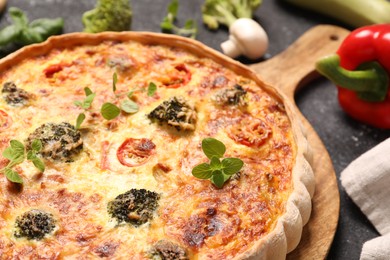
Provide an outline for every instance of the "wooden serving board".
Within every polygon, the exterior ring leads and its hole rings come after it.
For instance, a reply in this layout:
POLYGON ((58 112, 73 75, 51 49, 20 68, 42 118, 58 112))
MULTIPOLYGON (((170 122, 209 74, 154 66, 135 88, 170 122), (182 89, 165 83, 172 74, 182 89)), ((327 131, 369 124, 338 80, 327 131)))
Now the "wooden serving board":
MULTIPOLYGON (((314 170, 316 183, 316 188, 314 196, 312 200, 313 204, 312 213, 309 222, 304 228, 301 241, 297 248, 288 255, 286 259, 325 259, 332 243, 338 222, 340 202, 337 182, 336 177, 332 163, 328 153, 324 145, 313 128, 300 112, 297 107, 297 112, 307 130, 308 139, 312 147, 314 158, 312 166, 314 170)), ((297 89, 303 86, 311 80, 320 76, 315 71, 315 62, 320 58, 327 55, 335 53, 341 42, 349 33, 349 31, 335 26, 325 25, 319 25, 311 29, 304 34, 294 43, 290 47, 280 54, 269 60, 256 64, 250 66, 266 83, 281 89, 285 93, 295 106, 294 95, 297 89)))

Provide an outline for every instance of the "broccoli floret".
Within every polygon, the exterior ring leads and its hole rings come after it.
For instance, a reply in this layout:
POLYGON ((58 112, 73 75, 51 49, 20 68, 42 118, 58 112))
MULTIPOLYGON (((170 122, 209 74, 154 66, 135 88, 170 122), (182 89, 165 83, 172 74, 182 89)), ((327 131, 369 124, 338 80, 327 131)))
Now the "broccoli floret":
POLYGON ((186 252, 183 248, 178 245, 166 240, 159 240, 154 246, 149 253, 150 258, 154 260, 188 260, 189 258, 186 252))
POLYGON ((46 235, 50 233, 54 230, 55 226, 55 221, 52 214, 36 209, 31 210, 26 212, 22 215, 16 218, 14 236, 19 238, 20 237, 24 237, 30 240, 41 240, 46 235))
POLYGON ((42 148, 39 153, 43 158, 54 160, 66 162, 71 162, 74 156, 78 154, 83 148, 83 143, 80 132, 76 130, 74 126, 66 122, 63 122, 58 124, 52 123, 48 123, 44 124, 39 127, 32 133, 28 136, 26 145, 27 149, 31 149, 32 142, 36 139, 40 140, 42 144, 42 148))
POLYGON ((108 203, 107 209, 109 214, 112 218, 116 219, 118 224, 120 224, 124 222, 137 226, 141 225, 149 221, 153 218, 153 214, 156 209, 158 205, 158 201, 160 197, 158 193, 143 189, 132 189, 124 193, 119 195, 113 200, 108 203))
POLYGON ((106 31, 122 31, 129 30, 131 25, 132 14, 132 10, 130 5, 129 0, 98 0, 97 4, 95 8, 84 13, 82 19, 84 26, 84 31, 94 33, 106 31))
POLYGON ((197 118, 197 115, 194 106, 190 104, 182 97, 172 97, 156 107, 153 111, 148 114, 148 118, 152 120, 156 120, 155 119, 161 123, 166 123, 171 126, 175 127, 179 132, 181 129, 186 130, 194 130, 197 118))
POLYGON ((244 106, 246 105, 245 96, 247 92, 239 85, 237 84, 231 89, 226 89, 219 91, 216 95, 212 97, 212 100, 219 105, 233 105, 244 106))
POLYGON ((252 18, 253 13, 260 4, 261 4, 262 0, 206 0, 202 6, 203 22, 211 29, 217 29, 220 24, 224 25, 228 27, 238 18, 252 18))
POLYGON ((8 104, 16 106, 21 106, 27 103, 31 95, 26 91, 22 89, 18 88, 14 82, 5 82, 3 86, 2 92, 5 100, 8 104))

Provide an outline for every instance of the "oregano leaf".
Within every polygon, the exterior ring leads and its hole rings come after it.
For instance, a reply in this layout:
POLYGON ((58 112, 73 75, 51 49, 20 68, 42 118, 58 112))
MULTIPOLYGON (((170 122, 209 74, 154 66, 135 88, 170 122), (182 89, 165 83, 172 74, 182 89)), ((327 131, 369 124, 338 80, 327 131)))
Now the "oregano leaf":
POLYGON ((232 175, 240 171, 244 164, 243 161, 237 158, 224 158, 222 161, 222 167, 223 173, 228 175, 232 175))
POLYGON ((94 99, 96 95, 96 93, 91 93, 93 94, 88 95, 84 100, 82 104, 82 108, 85 109, 86 109, 90 108, 94 99))
POLYGON ((25 149, 24 144, 17 140, 11 140, 10 142, 10 146, 14 151, 15 153, 19 153, 24 154, 25 149))
POLYGON ((226 148, 224 144, 220 141, 216 139, 212 138, 206 138, 202 140, 202 149, 206 156, 210 159, 215 156, 215 157, 220 158, 223 156, 226 150, 226 148))
POLYGON ((108 120, 114 119, 115 118, 119 115, 121 110, 115 105, 109 102, 107 102, 103 104, 101 108, 101 113, 104 118, 108 120))
POLYGON ((92 90, 88 87, 86 87, 84 88, 85 96, 91 96, 89 95, 93 94, 92 90))
POLYGON ((30 160, 34 160, 32 159, 36 158, 36 154, 32 151, 28 151, 27 154, 27 159, 30 160))
POLYGON ((7 159, 11 161, 13 160, 14 154, 13 149, 11 147, 7 147, 2 153, 2 156, 7 159))
POLYGON ((32 142, 31 147, 33 151, 38 152, 42 149, 42 144, 40 140, 38 139, 34 139, 32 142))
POLYGON ((203 163, 194 167, 192 171, 192 175, 196 177, 196 178, 203 179, 209 179, 212 175, 212 171, 209 164, 205 163, 203 163))
POLYGON ((76 120, 76 124, 75 127, 76 129, 80 129, 81 125, 85 119, 86 117, 84 113, 80 113, 82 114, 79 114, 76 120))
POLYGON ((224 177, 221 171, 217 170, 219 171, 214 171, 211 178, 211 182, 216 186, 219 188, 222 188, 224 184, 225 180, 224 181, 224 177))
POLYGON ((6 168, 5 171, 5 175, 8 180, 14 183, 18 183, 22 184, 23 183, 23 179, 21 177, 17 172, 12 170, 13 169, 6 168))
POLYGON ((44 172, 45 170, 45 166, 43 162, 39 157, 36 157, 31 160, 33 164, 40 172, 44 172))
POLYGON ((148 86, 147 93, 148 96, 150 97, 154 95, 157 90, 157 87, 155 83, 151 82, 150 82, 148 86))
POLYGON ((78 107, 82 107, 83 103, 80 101, 77 100, 73 102, 75 106, 76 105, 78 107))
POLYGON ((116 85, 118 80, 117 74, 115 71, 113 74, 113 91, 115 94, 117 87, 116 89, 116 85))
POLYGON ((213 156, 210 161, 210 166, 212 170, 221 170, 222 166, 220 159, 214 156, 213 156))
POLYGON ((130 100, 124 100, 121 104, 121 108, 124 112, 132 114, 133 113, 134 113, 138 112, 139 108, 139 107, 134 101, 130 100))

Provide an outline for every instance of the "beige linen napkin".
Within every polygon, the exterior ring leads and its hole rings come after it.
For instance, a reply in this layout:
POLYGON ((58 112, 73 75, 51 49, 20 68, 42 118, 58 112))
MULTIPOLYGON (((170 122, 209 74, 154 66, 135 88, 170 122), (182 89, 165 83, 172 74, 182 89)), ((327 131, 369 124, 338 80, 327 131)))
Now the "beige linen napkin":
POLYGON ((379 260, 384 259, 388 260, 390 257, 390 171, 390 138, 389 138, 362 155, 351 163, 341 174, 341 183, 352 200, 356 203, 382 236, 371 240, 364 244, 361 255, 360 260, 365 260, 372 259, 379 260))

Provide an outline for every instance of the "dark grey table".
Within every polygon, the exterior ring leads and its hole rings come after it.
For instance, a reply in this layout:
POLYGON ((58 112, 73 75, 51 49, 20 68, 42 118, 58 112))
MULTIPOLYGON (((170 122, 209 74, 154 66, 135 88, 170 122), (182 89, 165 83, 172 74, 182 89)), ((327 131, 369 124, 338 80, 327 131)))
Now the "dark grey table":
MULTIPOLYGON (((380 130, 359 123, 346 116, 340 108, 336 99, 336 89, 331 83, 323 78, 310 83, 296 95, 296 101, 302 112, 312 124, 324 143, 331 157, 338 179, 341 172, 350 162, 369 149, 390 136, 390 130, 380 130)), ((332 24, 352 29, 331 19, 314 13, 289 6, 281 0, 264 0, 264 4, 255 12, 255 17, 262 25, 269 35, 270 41, 270 47, 265 57, 267 60, 285 49, 309 28, 318 24, 332 24)), ((341 201, 339 223, 332 246, 327 259, 359 259, 362 243, 379 235, 370 223, 339 185, 341 201)), ((81 16, 84 11, 94 8, 95 0, 8 0, 8 6, 16 6, 26 11, 30 19, 45 17, 63 17, 65 21, 64 33, 82 30, 81 16)), ((160 23, 166 13, 166 7, 171 0, 132 0, 133 16, 132 30, 160 32, 160 23)), ((201 22, 201 14, 200 7, 203 0, 180 0, 178 23, 182 25, 187 18, 194 18, 198 23, 199 32, 197 39, 210 47, 220 50, 219 44, 228 37, 227 29, 221 29, 217 31, 208 31, 201 22)), ((7 22, 7 15, 2 15, 0 23, 1 29, 7 22)), ((254 61, 241 59, 242 63, 250 63, 254 61)), ((8 53, 3 51, 2 56, 8 53)))

